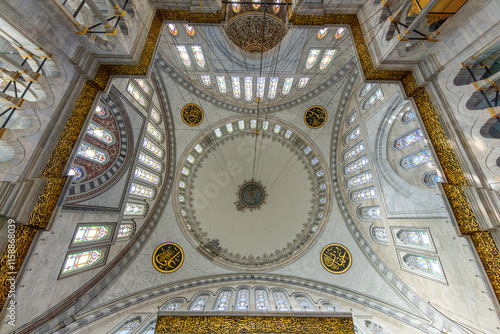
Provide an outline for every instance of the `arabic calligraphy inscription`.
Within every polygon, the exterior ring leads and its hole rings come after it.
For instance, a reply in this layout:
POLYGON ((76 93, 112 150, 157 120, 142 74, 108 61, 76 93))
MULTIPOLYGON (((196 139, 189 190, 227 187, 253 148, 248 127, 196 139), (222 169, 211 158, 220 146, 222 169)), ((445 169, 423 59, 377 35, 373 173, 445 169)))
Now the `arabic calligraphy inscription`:
POLYGON ((346 272, 350 268, 352 261, 351 255, 347 248, 342 245, 338 244, 329 244, 322 250, 321 255, 321 262, 324 268, 328 271, 332 273, 338 274, 346 272))
POLYGON ((202 110, 198 105, 194 104, 188 104, 183 107, 183 108, 181 112, 182 119, 187 125, 191 126, 195 126, 199 125, 202 121, 204 116, 202 110))
POLYGON ((155 268, 161 272, 166 273, 170 273, 175 271, 180 268, 182 264, 184 259, 184 255, 181 247, 174 243, 165 243, 156 248, 155 252, 153 254, 153 264, 155 268))
POLYGON ((325 109, 323 107, 319 106, 313 106, 308 109, 307 110, 304 115, 304 120, 307 126, 314 129, 319 128, 324 125, 327 119, 327 113, 325 109))

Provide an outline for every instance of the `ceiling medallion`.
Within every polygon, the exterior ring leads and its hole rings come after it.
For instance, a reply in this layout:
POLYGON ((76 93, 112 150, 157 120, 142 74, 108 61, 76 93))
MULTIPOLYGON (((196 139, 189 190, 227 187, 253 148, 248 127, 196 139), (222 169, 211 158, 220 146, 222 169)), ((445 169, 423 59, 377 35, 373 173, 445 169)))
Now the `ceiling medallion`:
POLYGON ((265 187, 261 183, 256 181, 254 178, 249 181, 245 180, 239 187, 239 190, 237 194, 239 200, 234 203, 236 206, 236 210, 243 212, 248 208, 251 212, 255 209, 260 209, 262 205, 266 203, 266 195, 265 187))
POLYGON ((327 113, 325 109, 323 107, 319 106, 313 106, 308 109, 307 110, 304 115, 304 120, 307 126, 314 129, 322 127, 325 123, 327 119, 327 113))
POLYGON ((203 120, 204 115, 202 109, 198 105, 194 104, 188 104, 183 107, 183 108, 181 112, 181 116, 184 123, 190 126, 196 126, 200 124, 203 120))
POLYGON ((153 258, 152 259, 154 267, 159 271, 163 273, 171 273, 179 269, 182 264, 184 259, 184 255, 181 247, 174 243, 169 242, 161 245, 157 247, 153 254, 153 258))
POLYGON ((338 244, 329 244, 322 250, 321 255, 321 263, 326 270, 332 273, 336 274, 340 274, 345 272, 351 267, 352 261, 351 254, 345 246, 338 244))

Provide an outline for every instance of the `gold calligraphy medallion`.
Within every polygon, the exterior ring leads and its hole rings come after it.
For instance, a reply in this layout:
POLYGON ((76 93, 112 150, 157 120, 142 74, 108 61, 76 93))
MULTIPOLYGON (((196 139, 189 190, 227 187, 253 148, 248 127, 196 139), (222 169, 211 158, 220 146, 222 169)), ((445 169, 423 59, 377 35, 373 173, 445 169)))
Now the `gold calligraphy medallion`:
POLYGON ((342 245, 338 244, 329 244, 322 250, 321 255, 321 262, 324 268, 328 271, 332 273, 339 274, 346 272, 350 268, 352 261, 351 255, 347 248, 342 245))
POLYGON ((181 116, 184 123, 190 126, 196 126, 200 124, 203 120, 204 115, 202 109, 198 105, 194 104, 188 104, 183 107, 183 108, 181 112, 181 116))
POLYGON ((324 125, 327 119, 327 113, 325 109, 323 107, 319 106, 313 106, 308 109, 307 110, 304 115, 304 120, 307 126, 314 129, 319 128, 324 125))
POLYGON ((165 243, 156 248, 153 254, 153 259, 152 257, 154 267, 159 271, 165 273, 171 273, 175 271, 180 268, 182 264, 184 259, 184 255, 181 247, 174 243, 165 243))

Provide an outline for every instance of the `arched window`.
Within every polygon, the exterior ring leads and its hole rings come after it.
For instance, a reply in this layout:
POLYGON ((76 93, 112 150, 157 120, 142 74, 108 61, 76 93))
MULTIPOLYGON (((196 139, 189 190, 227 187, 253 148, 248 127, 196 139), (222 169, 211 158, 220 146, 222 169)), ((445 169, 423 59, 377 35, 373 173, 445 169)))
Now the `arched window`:
POLYGON ((122 325, 116 330, 111 333, 114 334, 127 334, 131 332, 139 326, 141 322, 141 320, 140 318, 136 318, 126 322, 122 325))
MULTIPOLYGON (((255 4, 251 6, 256 10, 257 10, 259 9, 261 5, 259 4, 255 4)), ((262 1, 260 0, 254 0, 252 1, 256 3, 262 1)))
POLYGON ((324 27, 320 29, 319 29, 317 33, 317 38, 320 39, 324 38, 327 34, 329 29, 328 27, 324 27))
POLYGON ((324 309, 328 312, 342 312, 343 310, 340 306, 335 303, 331 302, 324 302, 321 304, 324 309))
POLYGON ((77 154, 78 155, 87 159, 98 163, 103 164, 107 161, 107 157, 105 152, 102 151, 92 147, 87 144, 82 143, 79 147, 77 154))
POLYGON ((124 208, 124 215, 145 215, 147 211, 147 206, 143 204, 127 203, 126 204, 124 208))
POLYGON ((360 201, 371 199, 373 199, 377 197, 377 195, 374 187, 370 187, 351 192, 351 200, 355 202, 360 201))
POLYGON ((347 126, 351 126, 353 123, 357 121, 357 114, 356 110, 353 110, 349 115, 347 118, 346 124, 347 126))
POLYGON ((308 77, 301 77, 298 82, 297 87, 298 89, 302 89, 306 87, 308 83, 310 78, 308 77))
POLYGON ((128 238, 132 237, 133 233, 134 233, 135 227, 133 223, 123 223, 119 225, 119 227, 117 237, 119 239, 128 238))
POLYGON ((366 110, 372 107, 376 102, 380 100, 383 96, 382 90, 380 88, 377 88, 375 92, 370 95, 364 103, 363 105, 363 109, 366 110))
POLYGON ((83 173, 81 169, 77 167, 71 167, 69 172, 68 175, 73 175, 73 181, 75 181, 79 179, 83 176, 83 173))
POLYGON ((256 96, 261 99, 263 98, 265 89, 266 79, 265 77, 258 77, 257 79, 257 83, 256 96))
POLYGON ((359 215, 361 219, 366 220, 378 219, 382 219, 382 213, 380 207, 381 206, 370 206, 368 207, 360 207, 359 210, 359 215))
POLYGON ((369 169, 368 171, 363 172, 347 179, 346 182, 347 187, 350 188, 354 187, 373 181, 372 173, 369 169))
POLYGON ((156 175, 140 167, 136 167, 134 174, 135 177, 147 182, 157 185, 159 184, 159 176, 156 175))
POLYGON ((344 167, 344 174, 348 175, 367 166, 369 163, 367 156, 366 155, 362 157, 349 164, 344 167))
POLYGON ((398 240, 404 245, 410 247, 419 248, 425 250, 434 250, 434 248, 430 235, 427 230, 419 229, 401 229, 395 233, 398 240))
POLYGON ((151 199, 154 197, 155 193, 154 189, 139 184, 132 181, 129 191, 130 194, 139 196, 151 199))
POLYGON ((310 312, 317 311, 316 308, 307 296, 300 294, 302 295, 295 295, 296 302, 297 302, 301 310, 306 312, 310 312))
POLYGON ((146 94, 151 95, 152 91, 152 90, 149 85, 146 81, 147 80, 141 79, 135 79, 136 82, 146 94))
POLYGON ((239 99, 241 97, 241 93, 240 78, 237 76, 232 76, 231 79, 232 86, 233 96, 235 99, 239 99))
POLYGON ((139 155, 139 162, 140 162, 158 171, 161 171, 162 167, 161 163, 153 158, 146 154, 141 152, 139 155))
POLYGON ((413 110, 408 108, 410 110, 405 111, 402 116, 401 119, 401 121, 405 124, 407 124, 411 122, 416 120, 416 116, 413 110))
POLYGON ((432 188, 436 187, 436 184, 442 182, 444 182, 443 181, 436 171, 431 171, 433 172, 428 172, 424 174, 423 179, 423 183, 428 187, 432 188))
POLYGON ((244 77, 245 89, 245 100, 247 101, 251 101, 253 97, 253 82, 252 77, 244 77))
POLYGON ((194 300, 189 307, 189 310, 192 311, 203 311, 204 308, 209 298, 209 295, 207 294, 200 294, 196 296, 194 300))
POLYGON ((76 227, 77 228, 72 241, 72 246, 77 245, 99 241, 109 240, 111 237, 111 226, 101 225, 81 225, 76 227))
POLYGON ((205 66, 205 61, 201 46, 193 46, 191 47, 195 58, 195 60, 197 64, 200 68, 204 68, 205 66))
POLYGON ((271 77, 269 84, 268 97, 271 100, 275 98, 276 96, 278 84, 279 78, 277 77, 271 77))
POLYGON ((335 49, 328 49, 330 50, 326 50, 322 60, 320 64, 320 70, 323 70, 328 67, 328 66, 332 60, 334 55, 336 51, 335 49))
POLYGON ((154 334, 156 329, 156 320, 155 320, 152 322, 147 326, 140 331, 140 334, 154 334))
POLYGON ((112 134, 103 128, 91 122, 90 122, 87 128, 86 133, 94 138, 95 138, 100 141, 107 144, 111 144, 113 142, 113 138, 112 134))
POLYGON ((293 85, 294 79, 295 78, 285 78, 282 91, 282 95, 285 96, 289 94, 293 85))
POLYGON ((77 272, 96 266, 100 264, 103 264, 107 248, 101 248, 97 249, 82 251, 78 251, 70 252, 67 256, 62 270, 61 275, 71 274, 77 272))
POLYGON ((106 114, 106 109, 103 104, 98 104, 95 109, 95 113, 99 116, 103 117, 106 116, 107 112, 106 114))
POLYGON ((169 301, 163 308, 162 306, 162 310, 169 311, 174 311, 179 309, 183 303, 184 301, 181 299, 176 299, 169 301))
POLYGON ((344 139, 345 144, 347 144, 349 143, 358 137, 361 133, 359 125, 354 128, 354 129, 347 133, 344 139))
POLYGON ((273 293, 272 293, 276 307, 277 311, 291 311, 290 303, 289 302, 287 297, 283 291, 277 290, 279 291, 273 291, 273 293))
POLYGON ((210 75, 200 75, 200 81, 201 83, 204 87, 209 88, 212 86, 211 81, 210 75))
POLYGON ((177 36, 178 31, 176 25, 172 23, 168 23, 170 24, 167 24, 168 29, 171 34, 175 36, 176 34, 177 36))
POLYGON ((151 110, 150 115, 151 113, 151 117, 157 124, 161 122, 161 115, 159 111, 154 107, 151 110))
POLYGON ((183 45, 178 45, 177 48, 180 57, 183 64, 188 68, 191 66, 191 62, 185 46, 183 45))
POLYGON ((146 138, 144 138, 143 141, 143 147, 155 155, 160 158, 162 158, 163 154, 163 151, 156 145, 150 140, 146 138))
POLYGON ((135 87, 130 81, 127 87, 127 90, 141 106, 146 107, 146 101, 144 97, 142 92, 135 88, 135 87))
POLYGON ((230 290, 223 290, 219 292, 219 293, 215 303, 214 304, 213 309, 219 311, 227 311, 229 307, 230 299, 231 301, 232 291, 230 290))
POLYGON ((346 28, 338 28, 335 34, 335 38, 338 39, 342 37, 346 30, 346 28))
POLYGON ((387 230, 383 227, 373 227, 371 230, 371 234, 373 239, 377 242, 384 243, 388 243, 389 241, 388 235, 387 234, 387 230))
POLYGON ((319 55, 321 51, 320 49, 311 49, 307 58, 305 68, 306 66, 306 70, 310 70, 313 67, 316 62, 319 55))
MULTIPOLYGON (((274 5, 273 7, 275 15, 276 14, 278 13, 280 9, 280 5, 274 5)), ((280 0, 275 0, 274 2, 276 3, 280 3, 282 1, 280 0)))
POLYGON ((359 96, 362 97, 366 96, 372 89, 375 85, 375 84, 368 83, 364 85, 360 92, 359 96))
POLYGON ((255 309, 258 311, 265 311, 269 310, 269 304, 268 295, 266 290, 262 288, 259 288, 255 289, 255 309))
POLYGON ((193 35, 194 37, 195 31, 194 26, 187 24, 185 24, 185 29, 188 35, 192 37, 193 35))
POLYGON ((163 134, 162 133, 153 123, 149 122, 148 121, 147 128, 147 132, 150 134, 160 142, 161 142, 163 138, 163 134))
POLYGON ((405 169, 409 169, 432 161, 433 159, 430 153, 430 150, 426 149, 423 150, 416 153, 402 158, 400 162, 400 166, 405 169))
POLYGON ((347 152, 345 152, 343 157, 344 161, 347 161, 353 158, 365 150, 364 142, 362 141, 359 142, 359 143, 347 150, 347 152))
POLYGON ((2 79, 0 77, 0 87, 5 86, 6 82, 2 79))
POLYGON ((421 129, 419 128, 395 140, 394 145, 395 149, 402 149, 407 147, 423 139, 423 135, 421 129))
MULTIPOLYGON (((239 4, 233 3, 232 6, 232 8, 235 13, 239 13, 241 9, 241 4, 239 4)), ((236 2, 239 0, 234 0, 232 1, 236 2)))
POLYGON ((249 309, 249 298, 250 292, 248 288, 239 288, 237 292, 235 306, 235 310, 244 311, 248 311, 249 309))
POLYGON ((437 258, 408 253, 403 256, 403 261, 410 269, 415 271, 425 276, 443 279, 444 275, 440 264, 437 258))

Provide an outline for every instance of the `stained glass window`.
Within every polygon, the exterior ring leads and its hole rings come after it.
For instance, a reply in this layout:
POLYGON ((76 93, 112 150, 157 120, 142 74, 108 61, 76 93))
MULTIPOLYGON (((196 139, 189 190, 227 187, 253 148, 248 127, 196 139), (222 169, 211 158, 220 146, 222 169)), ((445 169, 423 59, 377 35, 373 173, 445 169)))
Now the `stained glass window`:
POLYGON ((177 48, 182 62, 188 69, 191 65, 191 62, 185 46, 181 45, 178 45, 177 48))
POLYGON ((291 90, 294 80, 294 78, 285 78, 284 85, 283 83, 282 95, 285 96, 289 94, 291 90))
POLYGON ((285 134, 285 138, 289 139, 291 136, 293 132, 291 130, 287 130, 285 134))
POLYGON ((335 38, 338 39, 342 37, 346 30, 346 28, 338 28, 335 35, 335 38))
POLYGON ((384 243, 388 243, 389 241, 388 235, 387 234, 387 230, 383 227, 373 227, 371 231, 372 232, 372 236, 374 240, 380 242, 384 243))
POLYGON ((277 89, 279 78, 277 77, 271 77, 269 84, 268 97, 271 100, 275 98, 276 97, 277 89))
POLYGON ((200 68, 204 68, 205 66, 205 61, 201 46, 192 46, 192 49, 196 62, 200 68))
POLYGON ((243 288, 244 289, 239 289, 237 292, 235 307, 236 310, 249 310, 249 293, 250 295, 249 289, 243 288))
POLYGON ((410 110, 405 111, 402 116, 401 121, 406 124, 410 123, 411 122, 416 120, 416 116, 413 110, 412 109, 408 109, 410 110))
POLYGON ((227 93, 227 89, 225 77, 223 76, 216 76, 216 80, 219 93, 221 94, 225 94, 227 93))
MULTIPOLYGON (((273 8, 275 13, 278 13, 280 9, 280 5, 274 5, 273 8)), ((282 0, 276 0, 273 2, 278 3, 282 2, 280 1, 282 0)))
POLYGON ((358 137, 361 133, 359 125, 353 129, 353 130, 346 134, 344 141, 345 141, 345 144, 347 144, 349 143, 358 137))
POLYGON ((126 204, 124 210, 124 214, 127 215, 144 215, 146 212, 146 205, 141 204, 127 203, 126 204))
POLYGON ((101 262, 104 256, 104 252, 99 249, 77 252, 73 252, 67 255, 65 263, 61 274, 66 274, 89 267, 101 262))
POLYGON ((288 299, 284 293, 280 291, 274 291, 273 294, 273 296, 277 310, 278 311, 290 311, 290 305, 288 301, 288 299))
POLYGON ((436 187, 436 183, 444 182, 443 181, 443 180, 435 171, 433 172, 428 172, 424 174, 423 181, 426 186, 431 187, 431 188, 436 187))
POLYGON ((319 161, 320 160, 316 157, 312 159, 311 162, 312 165, 316 165, 319 161))
POLYGON ((148 133, 149 133, 159 141, 162 141, 163 136, 162 135, 161 131, 154 125, 150 122, 148 122, 147 127, 147 129, 148 133))
POLYGON ((277 124, 276 124, 274 129, 274 133, 278 134, 279 133, 281 129, 281 125, 277 124))
POLYGON ((161 115, 159 111, 155 108, 152 108, 151 113, 150 111, 151 117, 156 123, 160 123, 161 121, 161 115))
POLYGON ((256 129, 257 123, 257 121, 255 120, 251 120, 250 125, 251 129, 256 129))
POLYGON ((266 79, 265 77, 258 77, 257 80, 257 88, 256 95, 257 97, 262 99, 264 95, 266 79))
POLYGON ((182 174, 188 176, 190 174, 190 170, 188 169, 189 168, 183 167, 181 171, 182 174))
POLYGON ((345 154, 344 152, 344 161, 347 161, 351 159, 365 150, 365 147, 363 141, 361 141, 353 147, 349 149, 345 154))
POLYGON ((229 303, 231 298, 232 292, 231 290, 224 290, 220 292, 219 291, 218 297, 214 305, 214 310, 221 311, 227 311, 229 307, 229 303))
POLYGON ((0 86, 4 86, 6 83, 4 80, 0 78, 0 86))
POLYGON ((194 164, 196 159, 193 157, 194 156, 190 154, 187 158, 187 161, 192 164, 194 164))
MULTIPOLYGON (((257 10, 259 9, 261 5, 259 4, 255 4, 251 6, 256 10, 257 10)), ((262 0, 253 0, 253 2, 259 2, 262 0)))
POLYGON ((425 149, 416 153, 405 157, 401 159, 400 164, 404 169, 408 169, 427 163, 432 161, 433 159, 429 150, 425 149))
POLYGON ((349 164, 344 167, 344 172, 346 175, 351 173, 362 168, 363 168, 368 165, 368 160, 367 156, 364 156, 360 158, 349 164))
POLYGON ((263 121, 262 126, 263 130, 266 131, 268 130, 269 126, 269 121, 263 121))
POLYGON ((313 67, 317 60, 318 55, 319 55, 321 50, 317 49, 311 49, 307 58, 305 68, 306 66, 306 70, 310 70, 313 67))
POLYGON ((106 116, 106 111, 105 107, 101 104, 98 104, 95 109, 95 113, 100 116, 106 116))
POLYGON ((197 144, 196 146, 195 144, 195 149, 198 153, 202 153, 203 151, 203 149, 201 145, 197 144))
POLYGON ((382 214, 381 210, 379 206, 371 206, 367 207, 360 207, 359 212, 361 219, 380 219, 382 218, 382 214))
POLYGON ((231 79, 232 86, 233 96, 235 99, 239 99, 241 96, 240 78, 237 76, 232 76, 231 79))
POLYGON ((130 223, 125 223, 127 224, 120 224, 117 236, 117 238, 126 238, 131 237, 134 231, 134 225, 130 223))
POLYGON ((104 163, 107 159, 106 155, 104 152, 97 149, 91 147, 83 143, 81 143, 79 148, 77 154, 90 160, 100 163, 104 163))
POLYGON ((362 88, 359 96, 362 97, 366 96, 371 90, 375 85, 376 84, 366 83, 362 88))
POLYGON ((383 97, 383 94, 381 89, 379 88, 377 88, 375 92, 372 94, 370 96, 364 103, 362 108, 366 110, 372 107, 375 103, 383 97))
POLYGON ((73 175, 74 177, 73 179, 74 181, 80 179, 83 175, 83 173, 81 169, 77 167, 71 167, 69 172, 68 175, 73 175))
POLYGON ((138 167, 136 167, 134 174, 134 176, 147 182, 157 185, 159 184, 159 177, 156 175, 142 168, 138 167))
POLYGON ((308 77, 302 77, 299 79, 298 88, 301 89, 302 89, 306 87, 308 83, 310 78, 308 77))
POLYGON ((169 301, 166 306, 163 307, 162 310, 170 311, 174 311, 180 308, 183 303, 183 301, 181 300, 171 300, 173 301, 169 301))
POLYGON ((331 50, 326 50, 322 60, 320 64, 320 70, 324 70, 330 63, 331 62, 336 51, 335 49, 331 50))
POLYGON ((194 311, 203 311, 204 308, 209 298, 209 295, 203 294, 202 295, 198 295, 192 303, 189 308, 189 310, 194 311))
POLYGON ((306 155, 310 153, 312 150, 310 146, 306 146, 304 149, 304 152, 306 155))
POLYGON ((109 144, 113 142, 113 136, 109 132, 97 125, 91 122, 90 122, 86 131, 86 133, 102 142, 109 144))
POLYGON ((238 122, 238 129, 242 131, 243 130, 245 129, 245 121, 241 120, 239 121, 238 122))
POLYGON ((144 79, 135 79, 135 80, 137 83, 145 93, 150 94, 151 94, 151 89, 144 79))
POLYGON ((255 292, 255 307, 257 311, 265 311, 269 310, 269 305, 268 296, 266 290, 262 289, 256 289, 255 292))
MULTIPOLYGON (((232 6, 233 11, 236 13, 238 13, 241 9, 241 4, 237 4, 233 3, 232 6)), ((239 1, 237 0, 232 0, 235 1, 239 1)))
POLYGON ((308 312, 315 311, 316 311, 316 308, 315 308, 307 297, 302 295, 296 295, 295 298, 302 311, 308 312))
POLYGON ((419 128, 395 140, 394 145, 395 149, 402 149, 419 141, 424 138, 421 129, 419 128))
POLYGON ((234 130, 232 124, 233 123, 227 123, 226 125, 226 129, 229 134, 233 132, 234 130))
POLYGON ((145 138, 143 140, 143 147, 147 149, 149 151, 153 153, 158 157, 161 158, 163 154, 162 150, 151 141, 149 139, 145 138))
POLYGON ((185 29, 188 35, 193 36, 194 36, 195 32, 194 26, 187 24, 185 24, 185 29))
POLYGON ((356 110, 353 110, 349 115, 347 118, 347 126, 351 126, 353 123, 357 121, 357 114, 356 110))
POLYGON ((353 191, 351 194, 351 199, 354 201, 360 201, 365 200, 372 199, 377 197, 376 192, 374 187, 370 187, 368 188, 362 189, 357 191, 353 191))
POLYGON ((170 33, 175 36, 176 34, 177 36, 178 31, 176 25, 172 23, 170 23, 167 25, 170 33))
POLYGON ((100 226, 80 226, 78 227, 72 242, 74 244, 79 244, 87 242, 99 241, 108 237, 111 230, 108 226, 98 225, 100 226))
POLYGON ((397 238, 404 244, 413 247, 418 247, 431 250, 434 248, 431 240, 430 236, 427 231, 422 230, 418 230, 402 229, 396 233, 397 238))
POLYGON ((161 163, 148 155, 141 152, 139 156, 139 161, 144 164, 158 171, 161 171, 162 167, 161 163))
POLYGON ((362 173, 361 173, 347 179, 346 182, 348 188, 350 188, 373 181, 372 173, 371 171, 367 171, 362 173))
POLYGON ((204 75, 200 75, 200 80, 203 86, 207 87, 208 89, 211 85, 211 82, 210 75, 206 75, 208 74, 204 75))
POLYGON ((139 333, 141 334, 155 334, 156 326, 156 321, 154 321, 146 327, 139 333))
POLYGON ((136 319, 132 321, 130 321, 121 326, 117 331, 113 332, 113 334, 127 334, 131 332, 136 328, 138 327, 140 323, 140 319, 136 319))
POLYGON ((182 189, 186 188, 186 183, 183 181, 179 181, 179 188, 183 188, 182 189))
POLYGON ((214 130, 214 132, 217 138, 221 138, 222 136, 222 130, 221 132, 220 128, 218 128, 214 130))
POLYGON ((324 38, 327 34, 329 29, 328 27, 324 27, 320 29, 319 29, 317 34, 317 38, 320 39, 324 38))
POLYGON ((154 190, 151 188, 143 186, 139 184, 133 182, 130 187, 129 192, 131 194, 143 197, 149 198, 153 198, 154 194, 154 190))
POLYGON ((140 92, 130 83, 129 82, 127 89, 127 90, 134 98, 139 104, 145 107, 146 106, 146 102, 141 92, 140 92))
POLYGON ((435 258, 429 257, 413 254, 407 254, 403 256, 403 261, 412 269, 418 271, 427 275, 433 276, 439 278, 444 278, 442 270, 438 260, 435 258))
POLYGON ((244 77, 245 87, 245 100, 247 101, 251 101, 253 96, 252 79, 252 77, 244 77))

